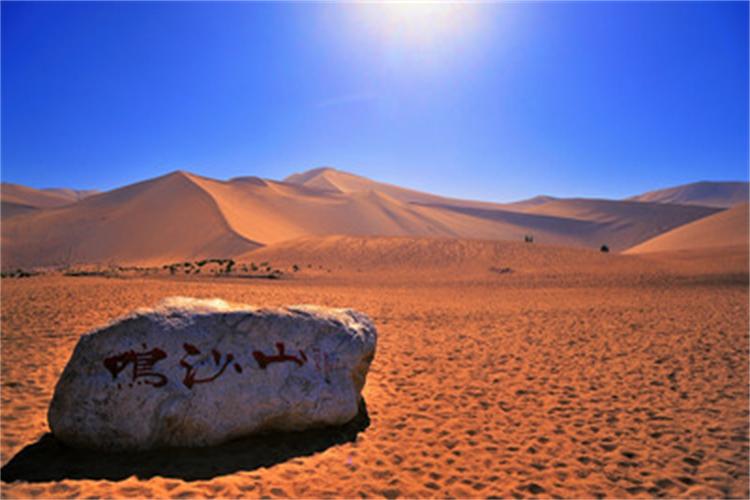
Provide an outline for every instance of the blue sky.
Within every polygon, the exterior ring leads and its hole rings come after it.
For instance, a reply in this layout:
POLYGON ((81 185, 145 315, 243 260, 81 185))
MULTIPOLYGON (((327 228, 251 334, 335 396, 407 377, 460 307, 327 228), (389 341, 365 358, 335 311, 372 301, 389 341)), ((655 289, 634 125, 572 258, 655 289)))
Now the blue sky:
POLYGON ((389 6, 324 3, 2 3, 2 180, 38 187, 112 188, 179 169, 219 178, 252 175, 279 179, 294 172, 325 165, 413 188, 460 197, 505 201, 537 195, 623 197, 655 188, 702 180, 748 180, 748 2, 501 3, 474 5, 389 6))

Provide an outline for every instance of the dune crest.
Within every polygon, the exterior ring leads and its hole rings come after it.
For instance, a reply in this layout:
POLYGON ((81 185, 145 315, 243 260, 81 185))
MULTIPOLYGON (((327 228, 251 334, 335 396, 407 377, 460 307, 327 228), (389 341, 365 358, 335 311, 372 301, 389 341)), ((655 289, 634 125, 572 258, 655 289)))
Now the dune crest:
POLYGON ((3 266, 62 266, 81 263, 158 264, 171 261, 220 255, 231 255, 257 247, 258 244, 232 231, 211 197, 182 172, 177 172, 88 198, 71 205, 18 215, 5 221, 2 226, 3 266))
POLYGON ((556 198, 542 196, 507 204, 455 199, 407 189, 326 167, 289 176, 282 182, 248 176, 222 181, 181 171, 91 196, 74 191, 39 191, 17 186, 3 187, 2 267, 62 266, 73 264, 128 264, 153 265, 197 258, 229 258, 257 248, 299 238, 338 235, 392 237, 432 237, 522 241, 530 234, 538 244, 598 249, 605 244, 614 252, 627 249, 665 232, 715 213, 717 208, 646 202, 556 198), (72 196, 82 197, 81 201, 62 203, 72 196))
POLYGON ((663 203, 669 203, 689 205, 699 205, 720 208, 727 208, 750 201, 750 184, 746 182, 716 182, 703 181, 649 192, 629 198, 629 200, 663 203))

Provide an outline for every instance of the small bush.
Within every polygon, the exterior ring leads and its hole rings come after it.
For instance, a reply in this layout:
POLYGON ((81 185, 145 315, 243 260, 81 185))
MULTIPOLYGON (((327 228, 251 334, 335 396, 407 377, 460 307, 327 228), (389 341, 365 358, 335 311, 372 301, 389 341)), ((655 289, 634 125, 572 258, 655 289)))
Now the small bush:
POLYGON ((600 247, 600 251, 604 253, 608 253, 609 251, 609 247, 607 245, 603 245, 600 247))

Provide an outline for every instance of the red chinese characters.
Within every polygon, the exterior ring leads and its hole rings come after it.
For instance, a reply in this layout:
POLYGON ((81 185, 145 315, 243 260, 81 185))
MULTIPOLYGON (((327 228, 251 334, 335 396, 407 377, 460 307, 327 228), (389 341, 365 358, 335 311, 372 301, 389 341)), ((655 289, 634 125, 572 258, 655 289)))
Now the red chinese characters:
POLYGON ((138 352, 131 350, 118 355, 106 358, 103 363, 114 379, 128 366, 132 364, 132 379, 134 382, 143 377, 145 383, 149 384, 155 387, 160 387, 165 385, 167 381, 167 377, 160 373, 154 372, 154 365, 168 356, 162 349, 154 348, 146 352, 138 352))
POLYGON ((299 356, 290 355, 285 353, 285 346, 283 342, 278 342, 276 345, 278 353, 274 355, 267 355, 260 351, 253 351, 253 356, 262 370, 272 363, 283 362, 293 362, 300 366, 301 366, 307 362, 307 357, 302 349, 299 352, 299 356))
MULTIPOLYGON (((211 382, 223 374, 226 369, 234 360, 233 354, 229 353, 225 356, 215 349, 210 350, 214 366, 214 371, 212 375, 202 377, 198 378, 196 373, 200 365, 194 365, 188 362, 187 358, 194 356, 200 356, 201 352, 198 348, 191 344, 185 343, 183 347, 186 353, 180 360, 180 364, 186 371, 183 383, 186 387, 191 388, 196 384, 211 382)), ((241 373, 243 368, 236 362, 234 366, 236 372, 241 373)))
MULTIPOLYGON (((183 343, 184 355, 180 358, 179 365, 186 371, 182 381, 189 390, 195 385, 211 382, 222 376, 231 364, 237 373, 242 373, 243 369, 232 353, 223 354, 216 349, 212 349, 205 356, 200 349, 191 343, 183 343)), ((145 351, 147 345, 143 344, 144 352, 137 352, 132 350, 106 358, 103 364, 112 375, 114 381, 124 369, 132 366, 132 381, 140 384, 142 378, 144 383, 157 387, 163 387, 169 379, 163 374, 155 371, 155 365, 167 357, 167 353, 158 348, 154 348, 149 351, 145 351)), ((291 362, 302 367, 309 359, 303 350, 298 351, 297 355, 286 353, 284 342, 277 342, 275 354, 267 354, 257 350, 251 353, 261 369, 266 369, 271 363, 291 362)), ((322 371, 327 380, 330 367, 328 355, 323 355, 314 348, 313 360, 317 369, 322 371)))

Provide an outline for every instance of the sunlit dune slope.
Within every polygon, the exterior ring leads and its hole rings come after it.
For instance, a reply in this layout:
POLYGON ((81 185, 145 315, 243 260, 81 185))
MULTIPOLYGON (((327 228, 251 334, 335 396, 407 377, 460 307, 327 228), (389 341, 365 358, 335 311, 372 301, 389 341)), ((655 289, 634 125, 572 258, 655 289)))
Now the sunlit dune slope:
MULTIPOLYGON (((487 208, 514 208, 516 203, 505 204, 471 200, 467 200, 440 196, 373 180, 329 167, 322 167, 300 173, 294 174, 284 179, 285 183, 336 193, 350 193, 366 191, 376 191, 384 194, 395 200, 406 203, 417 203, 426 204, 435 203, 466 207, 487 208)), ((518 203, 525 203, 531 200, 526 200, 518 203)))
POLYGON ((630 200, 651 202, 709 206, 721 208, 725 208, 750 201, 750 190, 748 182, 713 182, 703 181, 649 192, 630 198, 630 200))
POLYGON ((742 246, 748 246, 750 237, 748 213, 749 205, 745 203, 677 228, 631 248, 626 251, 631 254, 684 250, 688 250, 742 246))
POLYGON ((291 175, 284 179, 285 183, 338 193, 349 193, 361 191, 378 191, 400 201, 407 202, 424 202, 442 200, 442 197, 376 181, 346 172, 341 171, 328 167, 323 167, 291 175))
POLYGON ((334 236, 301 238, 260 248, 239 256, 239 260, 257 262, 271 262, 274 266, 287 267, 297 265, 303 270, 308 267, 330 269, 334 272, 346 271, 387 273, 391 272, 402 273, 406 276, 421 272, 456 277, 493 273, 549 273, 590 272, 595 273, 636 272, 645 268, 641 260, 634 257, 603 253, 586 249, 538 245, 515 242, 443 238, 383 237, 358 237, 338 235, 334 236))
POLYGON ((449 230, 418 210, 383 193, 369 190, 343 193, 254 178, 242 178, 224 182, 197 176, 190 176, 192 180, 212 196, 230 226, 238 233, 247 238, 267 244, 307 235, 320 235, 340 233, 358 235, 445 235, 449 230))
POLYGON ((102 194, 90 197, 72 205, 18 215, 7 220, 2 224, 3 267, 28 266, 54 266, 81 263, 129 263, 156 264, 189 258, 232 255, 254 248, 257 244, 238 235, 229 227, 217 207, 215 201, 186 175, 178 172, 102 194))

